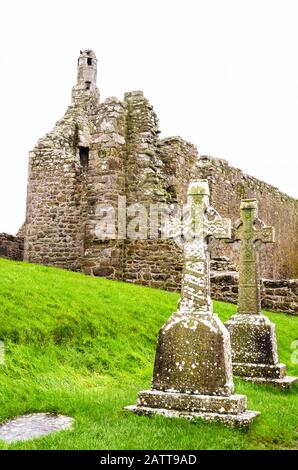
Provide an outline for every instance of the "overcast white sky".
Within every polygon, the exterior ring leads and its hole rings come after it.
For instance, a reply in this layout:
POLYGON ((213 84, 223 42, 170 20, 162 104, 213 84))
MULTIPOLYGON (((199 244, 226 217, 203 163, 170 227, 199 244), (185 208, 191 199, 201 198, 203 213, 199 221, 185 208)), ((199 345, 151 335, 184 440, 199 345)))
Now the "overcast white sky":
POLYGON ((1 147, 0 162, 0 232, 15 233, 24 220, 25 207, 28 153, 42 135, 51 129, 56 121, 63 115, 70 100, 71 88, 76 80, 76 62, 80 49, 91 48, 97 54, 99 66, 98 83, 102 99, 112 95, 122 98, 125 91, 141 89, 153 105, 160 119, 161 136, 178 135, 196 144, 200 153, 227 159, 231 165, 241 168, 245 172, 270 183, 293 196, 298 197, 297 170, 298 140, 298 2, 294 0, 126 0, 9 0, 0 4, 0 101, 1 105, 0 126, 1 147))

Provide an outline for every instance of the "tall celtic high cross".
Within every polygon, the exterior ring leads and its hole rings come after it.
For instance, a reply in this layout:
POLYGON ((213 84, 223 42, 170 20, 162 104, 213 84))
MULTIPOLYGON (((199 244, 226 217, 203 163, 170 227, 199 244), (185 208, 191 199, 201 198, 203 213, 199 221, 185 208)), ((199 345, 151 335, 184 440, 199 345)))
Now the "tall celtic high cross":
POLYGON ((211 238, 230 238, 231 234, 231 224, 229 219, 222 219, 218 213, 209 205, 209 189, 207 180, 201 180, 190 183, 188 191, 188 204, 189 210, 188 219, 184 226, 184 242, 183 247, 185 260, 185 264, 182 279, 182 288, 179 309, 180 313, 212 313, 212 307, 210 289, 210 255, 208 245, 211 238))
POLYGON ((183 245, 185 257, 185 268, 183 273, 181 299, 178 308, 159 331, 151 389, 139 392, 137 404, 126 408, 138 414, 159 414, 175 417, 200 418, 219 421, 229 424, 248 424, 259 413, 246 410, 246 397, 242 395, 234 395, 230 335, 217 315, 213 315, 210 294, 209 242, 211 238, 230 238, 231 227, 229 220, 221 219, 218 213, 210 207, 208 183, 205 179, 190 183, 188 191, 188 219, 183 234, 183 245))
POLYGON ((266 226, 258 217, 258 205, 256 199, 242 199, 240 207, 240 219, 236 222, 232 232, 232 241, 240 241, 239 280, 238 309, 238 313, 261 314, 261 304, 258 255, 259 247, 262 243, 273 243, 275 237, 274 228, 266 226))

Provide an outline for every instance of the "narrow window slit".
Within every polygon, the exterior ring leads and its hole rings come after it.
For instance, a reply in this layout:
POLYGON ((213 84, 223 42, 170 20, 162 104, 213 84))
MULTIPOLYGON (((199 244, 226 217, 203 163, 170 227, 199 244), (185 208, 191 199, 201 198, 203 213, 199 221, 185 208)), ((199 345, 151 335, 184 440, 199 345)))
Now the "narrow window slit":
POLYGON ((87 168, 88 167, 89 159, 89 147, 79 147, 80 163, 83 168, 87 168))

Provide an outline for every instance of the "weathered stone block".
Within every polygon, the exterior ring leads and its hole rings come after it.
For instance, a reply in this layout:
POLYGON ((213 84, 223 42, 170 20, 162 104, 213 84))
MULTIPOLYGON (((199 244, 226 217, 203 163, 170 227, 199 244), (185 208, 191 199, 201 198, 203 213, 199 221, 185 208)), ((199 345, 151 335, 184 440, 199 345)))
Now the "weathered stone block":
POLYGON ((165 408, 171 410, 187 411, 196 412, 202 411, 207 412, 225 414, 234 414, 243 413, 246 409, 246 396, 242 395, 218 396, 211 397, 207 395, 203 395, 179 393, 169 392, 167 393, 152 389, 154 390, 142 391, 138 393, 138 405, 153 408, 157 405, 161 408, 165 408))
POLYGON ((93 272, 94 276, 102 277, 106 277, 111 275, 113 272, 113 268, 109 267, 105 267, 104 266, 100 267, 97 267, 93 269, 93 272))
POLYGON ((267 317, 260 315, 236 314, 227 322, 225 324, 229 331, 231 340, 232 354, 232 359, 233 363, 246 363, 244 362, 260 364, 276 364, 278 360, 277 351, 277 344, 276 339, 275 326, 267 317))
POLYGON ((247 377, 253 377, 269 379, 283 379, 286 375, 286 366, 283 364, 267 365, 269 364, 243 363, 233 362, 233 372, 236 376, 247 377))
POLYGON ((177 418, 191 420, 199 420, 201 419, 208 422, 217 422, 230 427, 244 428, 245 429, 249 427, 251 423, 260 413, 255 411, 247 410, 242 413, 236 414, 225 414, 209 412, 203 411, 197 412, 174 410, 170 410, 166 408, 153 408, 142 406, 133 406, 126 406, 125 409, 133 412, 138 415, 143 415, 147 416, 156 415, 160 415, 169 418, 177 418))
POLYGON ((152 385, 155 390, 172 391, 183 393, 191 393, 228 396, 232 393, 234 388, 232 378, 229 334, 216 315, 190 314, 185 315, 177 311, 161 329, 159 334, 152 385))
POLYGON ((249 381, 258 384, 267 385, 271 385, 281 390, 282 390, 286 391, 290 389, 297 380, 297 378, 296 377, 286 376, 279 378, 262 377, 258 377, 254 376, 252 377, 246 376, 248 377, 242 377, 243 380, 249 381))

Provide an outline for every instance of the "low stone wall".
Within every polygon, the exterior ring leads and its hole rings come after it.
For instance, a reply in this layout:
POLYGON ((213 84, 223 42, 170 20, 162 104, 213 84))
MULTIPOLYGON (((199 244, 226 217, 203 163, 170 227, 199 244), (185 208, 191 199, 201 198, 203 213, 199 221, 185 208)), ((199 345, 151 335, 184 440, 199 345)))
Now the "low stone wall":
MULTIPOLYGON (((210 203, 223 217, 231 219, 233 223, 239 219, 239 209, 242 198, 257 198, 259 207, 259 217, 266 225, 275 227, 275 245, 264 244, 259 252, 260 272, 261 278, 272 279, 298 279, 298 239, 297 235, 298 217, 298 200, 291 197, 281 192, 276 188, 251 176, 245 174, 240 170, 229 165, 227 161, 207 156, 201 156, 199 160, 199 178, 207 178, 209 182, 210 194, 210 203)), ((227 256, 239 269, 239 251, 236 245, 220 240, 212 250, 212 256, 227 256)))
POLYGON ((181 286, 181 277, 183 266, 183 256, 179 247, 175 244, 173 240, 137 240, 126 243, 125 250, 125 264, 123 272, 123 280, 156 288, 180 292, 181 286))
MULTIPOLYGON (((155 241, 137 241, 128 243, 125 247, 125 259, 124 268, 121 275, 118 268, 116 273, 112 274, 110 259, 108 263, 110 267, 96 271, 85 268, 84 273, 107 277, 111 279, 120 279, 131 282, 157 288, 180 292, 181 286, 181 275, 183 264, 183 259, 181 251, 173 241, 155 241)), ((261 284, 262 307, 274 311, 278 311, 298 315, 298 279, 286 280, 278 280, 262 279, 261 284)), ((238 297, 238 282, 239 276, 234 266, 226 256, 211 260, 211 294, 214 299, 233 303, 237 303, 238 297)), ((0 257, 18 261, 24 260, 24 238, 1 233, 0 238, 0 257)))
MULTIPOLYGON (((286 280, 271 280, 263 279, 261 282, 262 307, 274 311, 278 311, 298 315, 298 279, 286 280)), ((239 277, 237 272, 212 272, 211 277, 211 287, 212 297, 217 300, 221 300, 233 303, 237 303, 238 293, 238 281, 239 277)))
POLYGON ((20 237, 16 237, 5 233, 0 233, 0 257, 8 258, 9 259, 18 261, 22 261, 24 256, 24 238, 20 237))
POLYGON ((211 294, 214 299, 233 303, 237 303, 238 297, 238 282, 239 276, 237 272, 217 272, 211 271, 211 294))
POLYGON ((270 280, 264 279, 262 282, 262 306, 271 310, 276 310, 290 313, 298 315, 298 279, 286 280, 270 280))

